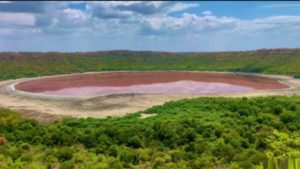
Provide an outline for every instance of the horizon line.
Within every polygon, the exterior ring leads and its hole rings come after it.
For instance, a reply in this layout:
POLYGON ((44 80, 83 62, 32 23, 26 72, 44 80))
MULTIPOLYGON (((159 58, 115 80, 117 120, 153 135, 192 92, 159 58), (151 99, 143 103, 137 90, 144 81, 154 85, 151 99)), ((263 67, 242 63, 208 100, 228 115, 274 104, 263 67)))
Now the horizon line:
POLYGON ((145 52, 164 53, 210 53, 229 52, 247 52, 254 51, 273 50, 300 50, 300 46, 299 48, 261 48, 245 50, 223 50, 217 51, 219 50, 213 51, 176 51, 158 50, 140 50, 122 49, 103 50, 87 51, 28 51, 0 51, 0 53, 89 53, 108 52, 145 52))

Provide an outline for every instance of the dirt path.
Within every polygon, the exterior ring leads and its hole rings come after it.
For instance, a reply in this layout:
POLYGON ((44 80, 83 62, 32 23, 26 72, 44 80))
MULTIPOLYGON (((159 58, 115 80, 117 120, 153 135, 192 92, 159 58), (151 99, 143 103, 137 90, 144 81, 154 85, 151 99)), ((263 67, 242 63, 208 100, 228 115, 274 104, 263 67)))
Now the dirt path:
MULTIPOLYGON (((65 117, 94 117, 101 118, 109 116, 121 116, 126 114, 144 110, 154 105, 159 105, 168 101, 186 98, 191 98, 207 96, 214 97, 220 96, 229 97, 247 97, 273 95, 300 95, 300 79, 295 79, 289 76, 266 75, 250 74, 256 76, 272 78, 277 80, 280 82, 289 86, 289 88, 281 89, 257 90, 256 91, 221 94, 204 94, 199 95, 183 94, 125 94, 104 96, 89 98, 85 97, 69 98, 59 97, 37 96, 13 90, 11 86, 17 82, 28 80, 34 78, 26 78, 14 80, 0 81, 0 107, 10 108, 11 109, 21 111, 26 118, 34 118, 38 120, 48 122, 65 117)), ((90 74, 95 72, 85 73, 90 74)), ((60 75, 61 77, 65 75, 60 75)))

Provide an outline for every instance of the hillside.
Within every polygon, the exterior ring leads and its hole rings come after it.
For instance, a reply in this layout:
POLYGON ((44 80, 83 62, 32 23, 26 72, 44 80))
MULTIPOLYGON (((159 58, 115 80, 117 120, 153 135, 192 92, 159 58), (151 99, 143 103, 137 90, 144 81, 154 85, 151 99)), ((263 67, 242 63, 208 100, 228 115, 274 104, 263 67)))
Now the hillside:
POLYGON ((144 119, 139 118, 138 113, 118 118, 95 119, 91 118, 85 119, 66 119, 50 124, 41 124, 35 121, 22 119, 17 113, 4 109, 0 109, 0 136, 6 136, 0 138, 0 169, 18 168, 35 169, 57 168, 66 169, 80 168, 99 169, 117 169, 128 168, 137 169, 144 168, 163 169, 167 168, 178 169, 263 169, 262 163, 267 161, 268 168, 278 169, 283 168, 296 169, 299 164, 299 159, 294 159, 300 155, 300 139, 299 135, 300 123, 300 97, 264 97, 248 99, 244 98, 229 99, 221 98, 200 98, 166 103, 162 106, 155 106, 142 113, 156 114, 156 116, 144 119), (287 161, 280 161, 275 166, 273 158, 279 158, 290 159, 287 161))
POLYGON ((281 74, 292 75, 298 77, 300 76, 300 49, 261 49, 263 50, 234 52, 214 52, 192 53, 174 53, 164 52, 132 51, 118 51, 63 53, 52 52, 46 53, 38 53, 22 52, 18 53, 4 52, 0 53, 0 79, 8 79, 24 77, 30 77, 46 75, 62 74, 78 72, 95 71, 128 70, 191 70, 214 71, 233 71, 262 73, 281 74))

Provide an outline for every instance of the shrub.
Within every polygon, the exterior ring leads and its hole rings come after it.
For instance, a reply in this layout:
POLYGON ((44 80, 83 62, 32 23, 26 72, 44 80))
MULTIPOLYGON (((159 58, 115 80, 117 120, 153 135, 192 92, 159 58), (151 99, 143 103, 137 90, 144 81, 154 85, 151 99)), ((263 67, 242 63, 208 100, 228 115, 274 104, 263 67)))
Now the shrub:
POLYGON ((71 160, 73 156, 73 152, 74 152, 72 148, 68 147, 62 147, 58 149, 56 153, 56 157, 60 160, 59 161, 63 162, 66 161, 71 160))
POLYGON ((133 136, 135 137, 130 138, 128 142, 128 146, 135 148, 140 148, 144 147, 144 145, 142 141, 138 136, 133 136))

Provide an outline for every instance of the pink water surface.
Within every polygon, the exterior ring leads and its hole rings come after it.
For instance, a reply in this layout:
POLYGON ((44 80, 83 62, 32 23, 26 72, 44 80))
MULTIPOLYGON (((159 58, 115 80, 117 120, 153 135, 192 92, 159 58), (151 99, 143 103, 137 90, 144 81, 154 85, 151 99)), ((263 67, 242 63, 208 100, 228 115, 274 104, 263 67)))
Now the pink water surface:
POLYGON ((106 86, 96 86, 86 87, 66 88, 58 90, 51 91, 47 91, 39 92, 43 94, 70 96, 101 96, 113 94, 136 93, 175 93, 198 94, 221 93, 231 92, 235 92, 250 91, 255 90, 254 88, 242 86, 223 83, 200 82, 185 80, 180 81, 164 83, 147 84, 116 87, 106 86))

